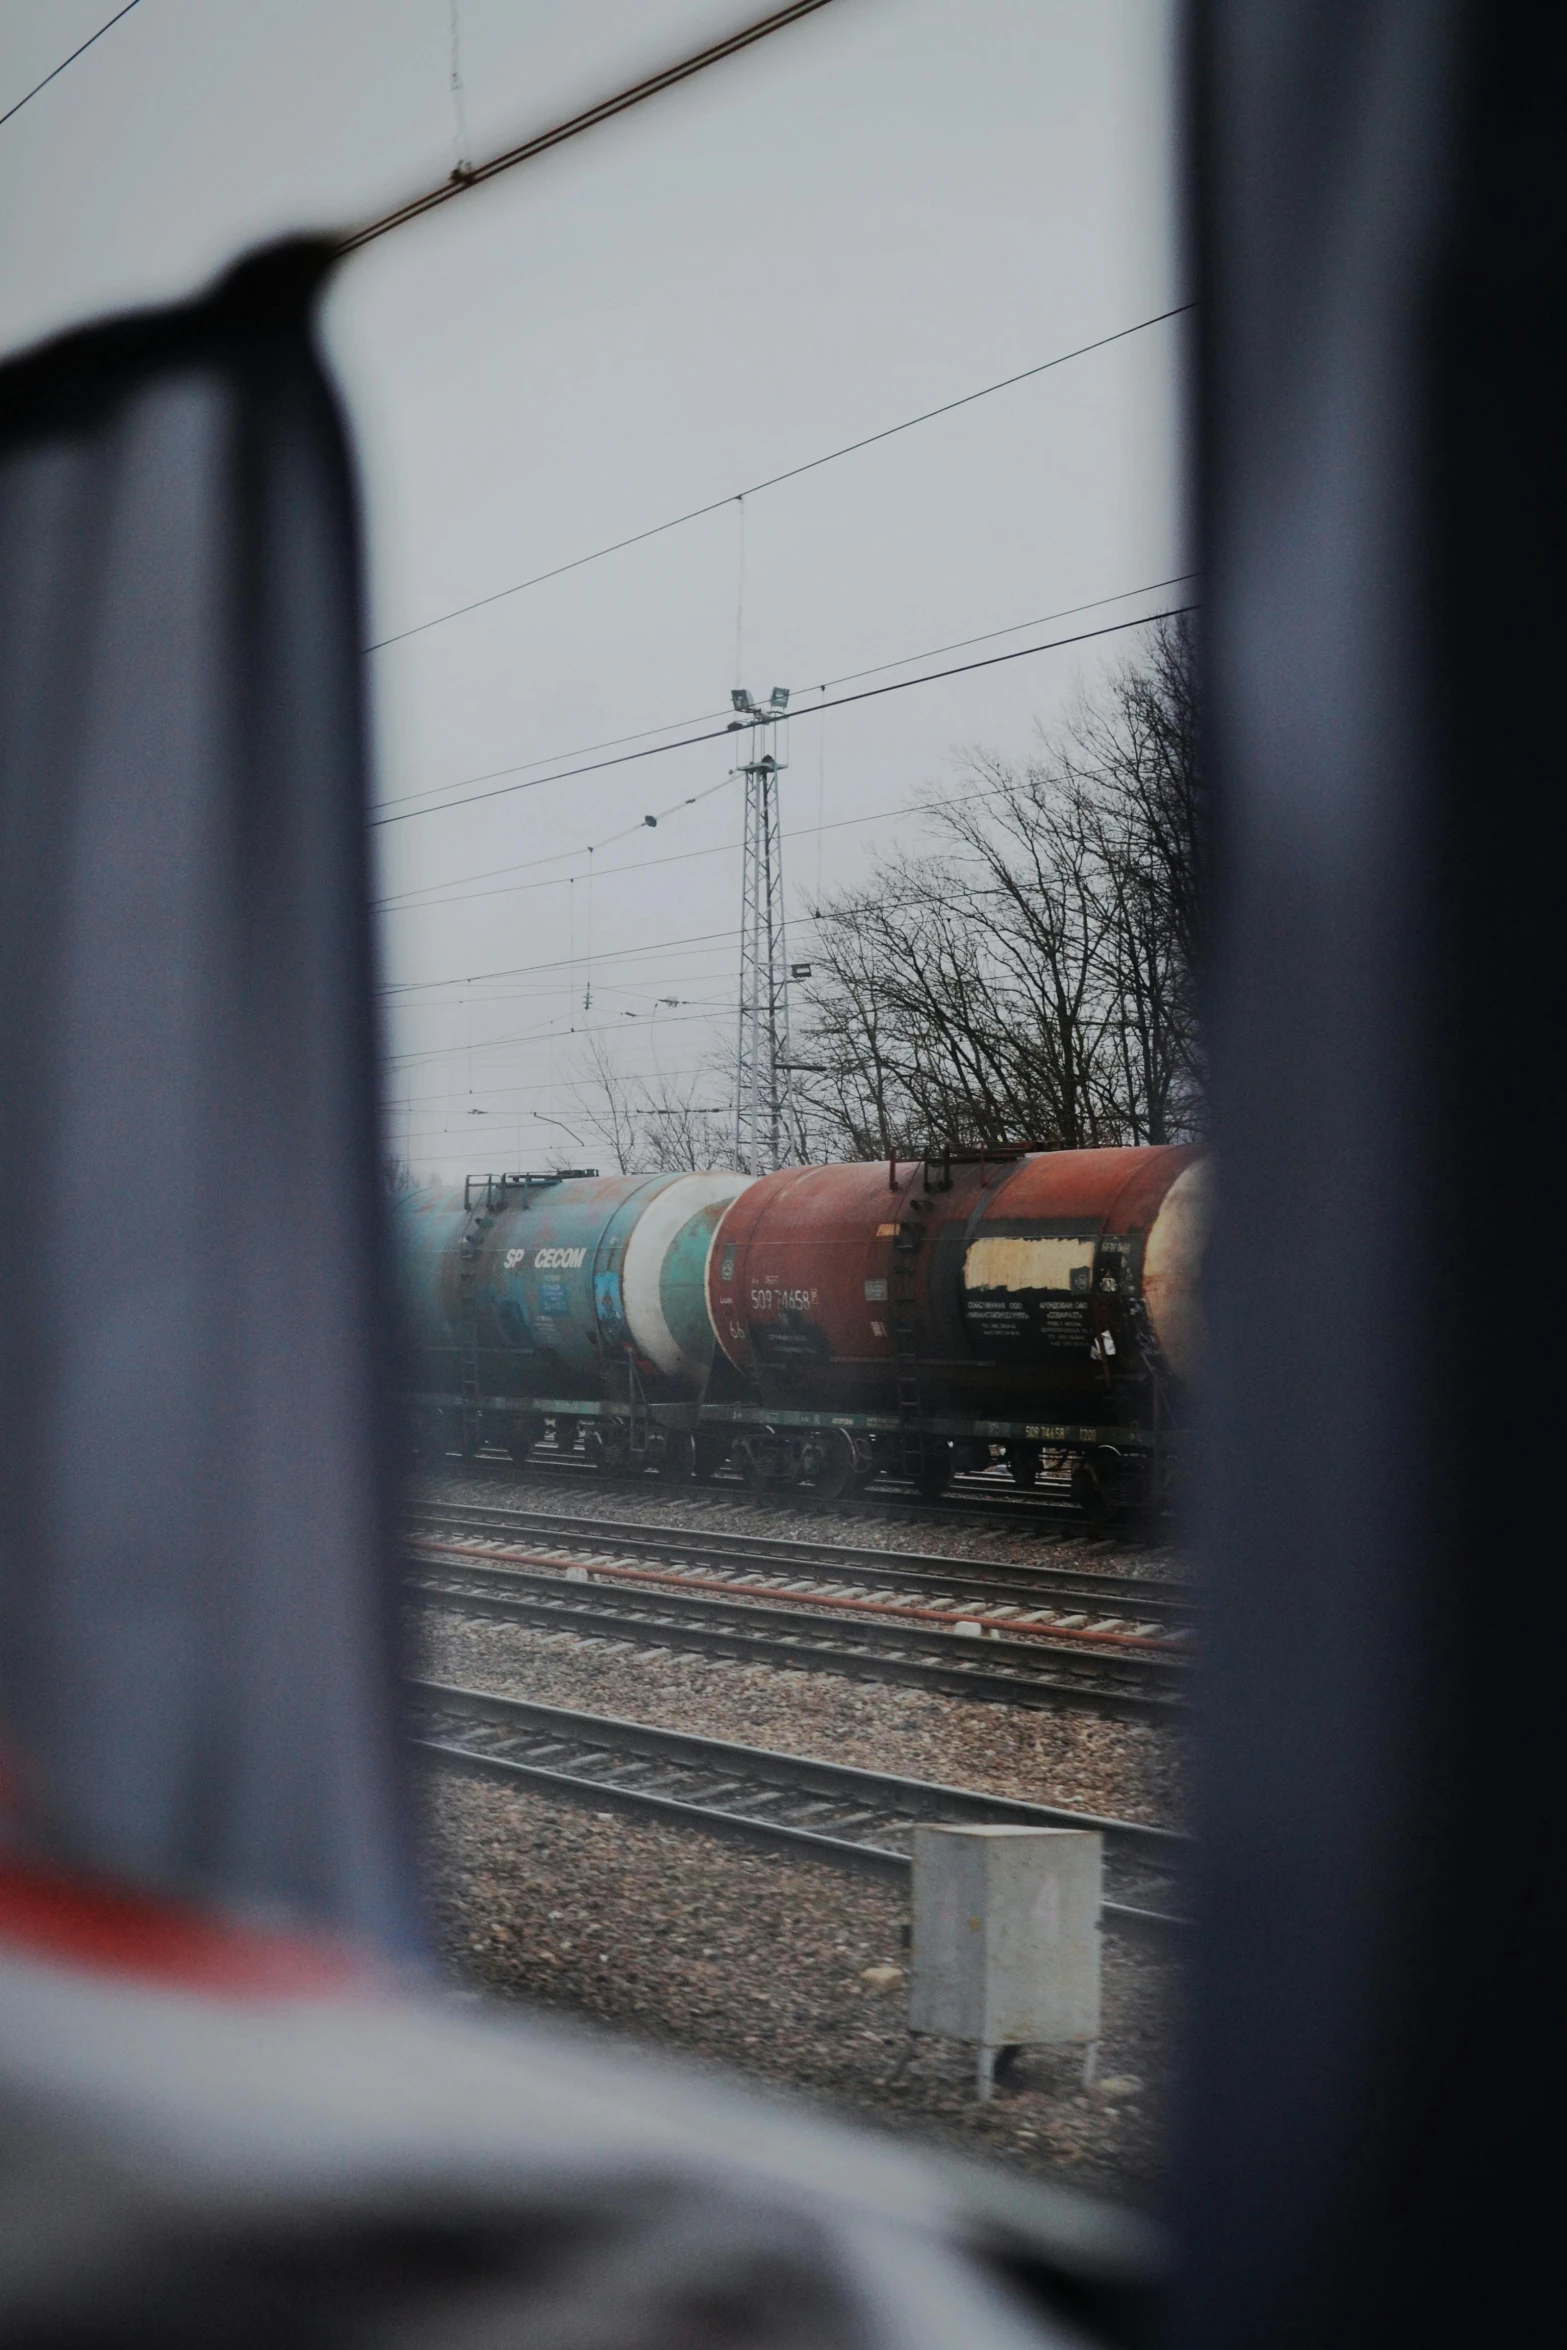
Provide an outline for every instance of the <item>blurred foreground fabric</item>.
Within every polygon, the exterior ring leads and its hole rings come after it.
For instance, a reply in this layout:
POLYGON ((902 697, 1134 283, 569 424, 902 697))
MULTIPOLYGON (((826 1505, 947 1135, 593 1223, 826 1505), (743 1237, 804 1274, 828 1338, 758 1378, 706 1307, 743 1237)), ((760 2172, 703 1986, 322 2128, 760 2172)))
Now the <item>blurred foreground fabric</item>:
POLYGON ((13 1841, 91 1871, 337 1927, 390 1949, 417 1937, 400 1813, 388 1521, 390 1477, 366 912, 357 533, 343 433, 305 331, 325 252, 302 246, 261 257, 202 304, 90 328, 0 371, 0 1768, 13 1841))
POLYGON ((1008 2350, 1083 2337, 1038 2316, 1054 2299, 1097 2319, 1117 2314, 1149 2250, 1133 2223, 1019 2186, 947 2179, 921 2157, 701 2083, 692 2072, 564 2033, 308 1980, 308 1953, 234 1934, 226 1951, 197 1929, 134 1971, 55 1945, 48 1958, 10 1938, 0 1889, 0 2342, 35 2345, 388 2344, 399 2350, 710 2350, 1008 2350))

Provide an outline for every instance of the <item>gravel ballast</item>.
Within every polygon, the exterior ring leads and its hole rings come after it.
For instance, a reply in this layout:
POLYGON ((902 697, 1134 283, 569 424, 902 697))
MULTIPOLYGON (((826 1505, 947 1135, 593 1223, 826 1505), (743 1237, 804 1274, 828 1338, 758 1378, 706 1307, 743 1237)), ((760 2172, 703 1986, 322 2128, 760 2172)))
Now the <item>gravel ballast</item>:
MULTIPOLYGON (((974 2098, 972 2050, 906 2034, 905 1893, 789 1854, 756 1853, 672 1824, 615 1815, 431 1768, 427 1776, 428 1875, 439 1934, 456 1985, 594 2021, 885 2124, 1139 2200, 1152 2198, 1162 2163, 1166 2024, 1177 1968, 1167 1952, 1105 1937, 1105 2028, 1095 2089, 1084 2091, 1078 2053, 1027 2051, 987 2104, 974 2098)), ((504 1695, 1154 1824, 1182 1824, 1181 1741, 1169 1727, 972 1700, 898 1686, 421 1610, 414 1615, 418 1669, 432 1678, 504 1695)), ((1050 1538, 1003 1521, 843 1517, 817 1506, 799 1512, 696 1491, 454 1474, 427 1481, 430 1496, 714 1531, 797 1537, 985 1560, 1178 1575, 1175 1554, 1050 1538)))
POLYGON ((1165 2023, 1173 1968, 1159 1953, 1105 1939, 1105 2022, 1097 2088, 1085 2092, 1075 2051, 1027 2052, 987 2104, 975 2100, 970 2049, 906 2034, 902 1893, 810 1863, 736 1848, 684 1829, 556 1804, 530 1792, 433 1770, 427 1784, 428 1879, 438 1932, 454 1981, 489 1996, 595 2021, 907 2132, 993 2155, 1022 2170, 1057 2174, 1137 2200, 1149 2199, 1159 2174, 1163 2137, 1165 2023))
POLYGON ((500 1694, 987 1792, 1165 1826, 1180 1825, 1180 1749, 1176 1734, 1163 1726, 1121 1722, 1082 1712, 1007 1707, 833 1674, 792 1671, 462 1617, 443 1610, 422 1611, 418 1628, 420 1669, 431 1678, 500 1694))

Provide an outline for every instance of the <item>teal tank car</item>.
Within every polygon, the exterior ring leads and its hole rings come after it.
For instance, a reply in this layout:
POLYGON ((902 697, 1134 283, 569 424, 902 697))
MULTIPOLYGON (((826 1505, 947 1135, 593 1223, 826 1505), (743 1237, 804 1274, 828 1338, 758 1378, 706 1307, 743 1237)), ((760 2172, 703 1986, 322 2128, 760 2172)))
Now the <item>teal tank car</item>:
POLYGON ((679 1471, 689 1469, 696 1412, 714 1352, 706 1299, 707 1256, 719 1218, 750 1178, 727 1172, 608 1177, 584 1173, 482 1177, 405 1194, 396 1211, 401 1298, 413 1360, 412 1399, 419 1449, 436 1454, 500 1443, 521 1460, 553 1419, 558 1443, 570 1450, 584 1434, 590 1450, 605 1461, 636 1457, 679 1471))

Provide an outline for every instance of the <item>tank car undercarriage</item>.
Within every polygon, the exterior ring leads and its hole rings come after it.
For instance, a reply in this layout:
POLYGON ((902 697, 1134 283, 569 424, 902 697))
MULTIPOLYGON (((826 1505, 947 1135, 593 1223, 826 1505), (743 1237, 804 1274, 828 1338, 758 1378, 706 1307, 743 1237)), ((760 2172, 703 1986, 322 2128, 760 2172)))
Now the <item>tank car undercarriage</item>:
POLYGON ((1151 1431, 1050 1428, 1021 1434, 941 1425, 916 1431, 813 1423, 802 1413, 790 1421, 756 1415, 741 1422, 725 1411, 656 1406, 635 1412, 575 1400, 557 1411, 485 1408, 469 1421, 458 1398, 422 1398, 416 1416, 415 1451, 426 1464, 503 1453, 521 1470, 543 1446, 554 1460, 580 1460, 608 1477, 656 1475, 672 1484, 707 1483, 729 1470, 759 1497, 797 1493, 828 1501, 864 1494, 879 1483, 910 1484, 926 1499, 939 1499, 955 1478, 1005 1468, 1011 1487, 1020 1492, 1055 1490, 1095 1523, 1108 1523, 1162 1504, 1167 1492, 1166 1449, 1151 1431))

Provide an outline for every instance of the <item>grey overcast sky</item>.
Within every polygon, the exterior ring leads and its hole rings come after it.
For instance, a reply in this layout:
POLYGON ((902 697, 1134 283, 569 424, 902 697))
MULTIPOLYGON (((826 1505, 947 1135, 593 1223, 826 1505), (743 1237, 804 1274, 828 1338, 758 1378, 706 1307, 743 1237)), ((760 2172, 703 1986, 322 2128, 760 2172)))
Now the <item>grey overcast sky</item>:
MULTIPOLYGON (((964 790, 966 746, 1022 755, 1136 634, 1016 661, 812 718, 824 680, 881 684, 1158 608, 1172 593, 1133 593, 1185 571, 1179 466, 1181 322, 1162 325, 738 504, 743 486, 1171 308, 1185 298, 1173 197, 1170 0, 833 0, 833 5, 693 83, 371 246, 344 266, 325 306, 324 341, 358 435, 368 514, 374 638, 420 629, 368 654, 382 817, 376 834, 389 1017, 388 1131, 417 1169, 450 1172, 576 1159, 572 1079, 594 1030, 626 1069, 685 1080, 732 1041, 741 799, 722 740, 549 783, 588 746, 721 724, 732 684, 792 689, 784 811, 792 957, 810 959, 809 902, 922 837, 913 807, 964 790), (720 512, 433 628, 419 624, 714 499, 720 512), (939 660, 909 657, 1003 631, 939 660), (1124 597, 1060 623, 1046 615, 1124 597)), ((295 228, 350 224, 507 145, 765 11, 761 0, 459 0, 460 128, 449 0, 146 0, 0 130, 0 199, 9 225, 0 306, 5 349, 112 307, 186 293, 250 243, 295 228)), ((114 13, 115 0, 3 0, 0 112, 114 13)))

